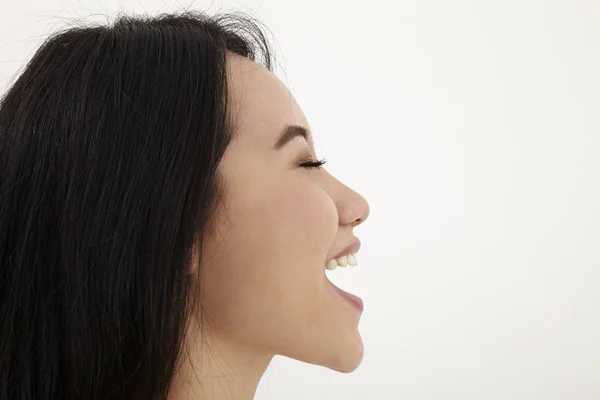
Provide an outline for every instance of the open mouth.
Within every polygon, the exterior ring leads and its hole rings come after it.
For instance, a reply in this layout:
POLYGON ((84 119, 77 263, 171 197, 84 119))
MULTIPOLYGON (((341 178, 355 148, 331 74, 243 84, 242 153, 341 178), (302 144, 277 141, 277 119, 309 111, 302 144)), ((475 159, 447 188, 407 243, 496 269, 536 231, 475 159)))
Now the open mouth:
MULTIPOLYGON (((342 299, 350 304, 360 312, 364 311, 364 306, 363 302, 361 298, 351 293, 347 292, 343 290, 337 286, 331 281, 327 275, 329 273, 331 273, 332 269, 325 269, 325 276, 327 281, 340 296, 342 299)), ((349 267, 338 266, 338 268, 333 268, 336 269, 340 268, 344 269, 349 267)))

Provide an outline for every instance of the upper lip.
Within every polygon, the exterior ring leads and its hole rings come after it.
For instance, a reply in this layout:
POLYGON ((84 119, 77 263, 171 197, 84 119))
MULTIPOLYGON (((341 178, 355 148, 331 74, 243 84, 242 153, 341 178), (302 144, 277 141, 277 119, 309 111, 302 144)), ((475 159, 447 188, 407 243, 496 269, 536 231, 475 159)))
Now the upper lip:
POLYGON ((328 262, 333 259, 337 259, 337 258, 351 254, 354 254, 358 252, 360 248, 361 244, 360 240, 358 238, 354 238, 350 243, 350 244, 345 247, 340 251, 328 260, 328 262))

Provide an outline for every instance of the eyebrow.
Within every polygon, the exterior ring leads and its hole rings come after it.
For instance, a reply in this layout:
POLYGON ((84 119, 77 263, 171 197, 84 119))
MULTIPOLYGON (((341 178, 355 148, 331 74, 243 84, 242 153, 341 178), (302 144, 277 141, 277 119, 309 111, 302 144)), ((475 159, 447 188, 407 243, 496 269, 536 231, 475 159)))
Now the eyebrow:
POLYGON ((275 150, 279 150, 294 139, 295 137, 300 136, 304 138, 308 143, 309 139, 309 134, 307 128, 297 125, 289 124, 284 127, 282 134, 274 146, 275 150))

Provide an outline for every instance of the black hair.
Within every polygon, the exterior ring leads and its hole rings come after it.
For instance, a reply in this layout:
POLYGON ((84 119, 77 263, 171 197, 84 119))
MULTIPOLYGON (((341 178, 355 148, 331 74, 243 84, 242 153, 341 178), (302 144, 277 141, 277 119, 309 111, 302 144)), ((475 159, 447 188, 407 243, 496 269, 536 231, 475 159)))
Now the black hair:
POLYGON ((227 50, 248 58, 272 70, 272 50, 255 19, 241 12, 208 15, 190 10, 178 13, 136 16, 120 15, 113 24, 92 24, 70 27, 52 35, 42 44, 0 102, 0 399, 166 399, 174 376, 191 307, 201 292, 201 279, 190 279, 192 252, 201 242, 226 198, 226 187, 216 169, 237 128, 228 101, 226 58, 227 50))

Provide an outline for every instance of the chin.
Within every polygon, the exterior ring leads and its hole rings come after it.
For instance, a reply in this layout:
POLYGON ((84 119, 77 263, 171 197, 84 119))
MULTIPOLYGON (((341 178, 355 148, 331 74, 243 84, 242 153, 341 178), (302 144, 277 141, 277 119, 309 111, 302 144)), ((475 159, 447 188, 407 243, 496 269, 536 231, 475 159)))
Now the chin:
POLYGON ((292 347, 286 346, 285 351, 275 351, 276 354, 310 364, 321 366, 342 373, 350 373, 356 370, 360 365, 364 357, 364 345, 360 335, 357 331, 357 335, 351 338, 332 340, 328 342, 321 340, 315 343, 292 347))
POLYGON ((364 357, 364 347, 361 339, 356 343, 343 347, 329 347, 326 352, 321 349, 314 357, 302 358, 297 358, 297 360, 320 366, 342 373, 350 373, 356 370, 360 365, 364 357))
POLYGON ((355 371, 360 365, 364 357, 364 349, 362 345, 354 351, 344 353, 337 356, 329 365, 324 365, 328 368, 342 373, 350 373, 355 371))

